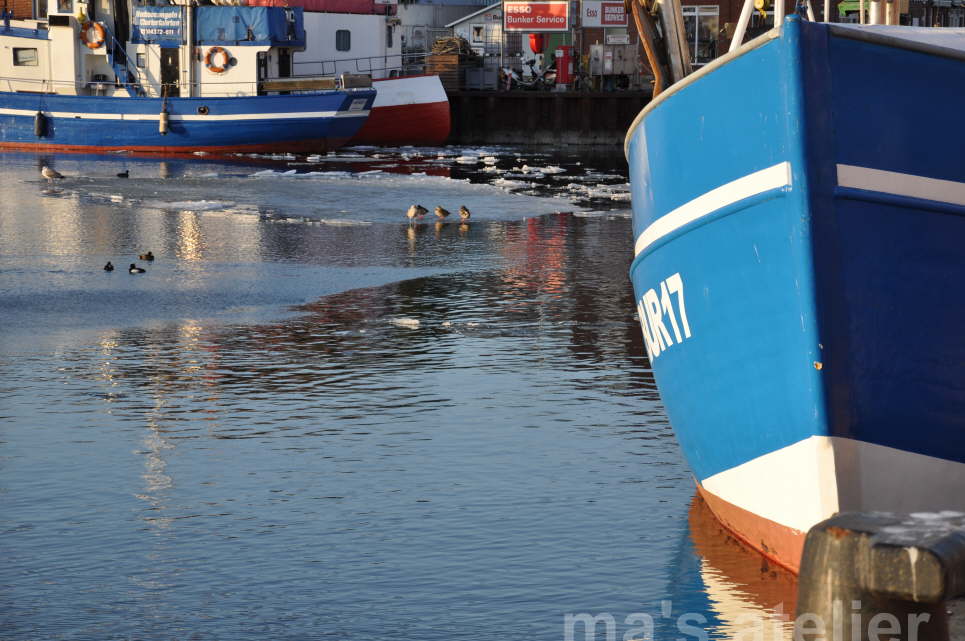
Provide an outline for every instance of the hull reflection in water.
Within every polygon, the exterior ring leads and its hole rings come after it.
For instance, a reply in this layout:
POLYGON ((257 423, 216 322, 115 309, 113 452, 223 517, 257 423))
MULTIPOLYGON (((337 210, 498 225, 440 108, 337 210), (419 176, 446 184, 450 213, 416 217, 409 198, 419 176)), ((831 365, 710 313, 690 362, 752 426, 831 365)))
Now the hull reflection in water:
POLYGON ((792 638, 793 616, 797 595, 796 577, 778 565, 770 563, 755 550, 742 543, 720 524, 706 503, 699 495, 695 495, 688 514, 690 533, 696 552, 700 558, 699 572, 708 600, 708 609, 718 616, 720 638, 745 638, 763 641, 788 641, 792 638))

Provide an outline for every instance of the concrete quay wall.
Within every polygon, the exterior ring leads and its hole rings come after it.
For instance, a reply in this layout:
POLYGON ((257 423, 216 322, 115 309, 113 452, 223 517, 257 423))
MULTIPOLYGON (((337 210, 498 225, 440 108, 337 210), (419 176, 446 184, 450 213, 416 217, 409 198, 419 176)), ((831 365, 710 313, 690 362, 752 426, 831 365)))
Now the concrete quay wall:
POLYGON ((612 92, 457 91, 448 93, 452 118, 452 129, 448 142, 452 144, 506 144, 587 145, 593 146, 610 145, 622 146, 628 127, 650 98, 650 92, 612 92))

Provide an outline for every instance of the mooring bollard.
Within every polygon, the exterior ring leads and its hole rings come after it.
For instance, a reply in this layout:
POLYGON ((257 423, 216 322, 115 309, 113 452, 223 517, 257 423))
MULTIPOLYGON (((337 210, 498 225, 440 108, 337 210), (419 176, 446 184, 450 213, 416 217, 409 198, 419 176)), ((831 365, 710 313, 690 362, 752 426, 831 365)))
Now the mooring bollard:
POLYGON ((946 600, 965 596, 965 514, 956 511, 906 515, 879 513, 841 513, 814 526, 807 535, 799 577, 799 590, 794 632, 794 641, 949 641, 946 600))

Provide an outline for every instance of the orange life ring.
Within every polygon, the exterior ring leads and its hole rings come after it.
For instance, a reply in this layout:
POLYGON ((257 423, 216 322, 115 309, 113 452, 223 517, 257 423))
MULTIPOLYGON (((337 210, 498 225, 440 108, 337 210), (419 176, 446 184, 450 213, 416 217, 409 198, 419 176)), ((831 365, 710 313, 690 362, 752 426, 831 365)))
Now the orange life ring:
POLYGON ((80 38, 89 49, 97 49, 104 45, 106 35, 105 28, 100 23, 96 22, 88 21, 81 26, 80 34, 80 38), (92 27, 96 35, 94 39, 90 39, 89 33, 92 27))
POLYGON ((230 65, 231 59, 229 52, 222 47, 218 46, 212 46, 206 53, 204 61, 207 68, 214 73, 223 73, 228 67, 230 65), (215 64, 215 57, 220 54, 224 55, 224 62, 220 65, 215 64))

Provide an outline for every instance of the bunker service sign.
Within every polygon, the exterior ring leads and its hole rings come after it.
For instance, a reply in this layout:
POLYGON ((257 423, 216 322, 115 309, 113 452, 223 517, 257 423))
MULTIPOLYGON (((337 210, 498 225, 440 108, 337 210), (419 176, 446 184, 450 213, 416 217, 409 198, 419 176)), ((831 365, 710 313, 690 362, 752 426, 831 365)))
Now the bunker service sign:
POLYGON ((514 0, 503 0, 504 30, 516 32, 552 32, 567 31, 569 27, 569 0, 530 1, 514 0))
POLYGON ((582 5, 581 25, 585 27, 626 27, 628 23, 624 3, 620 1, 613 2, 597 0, 583 0, 582 5))

